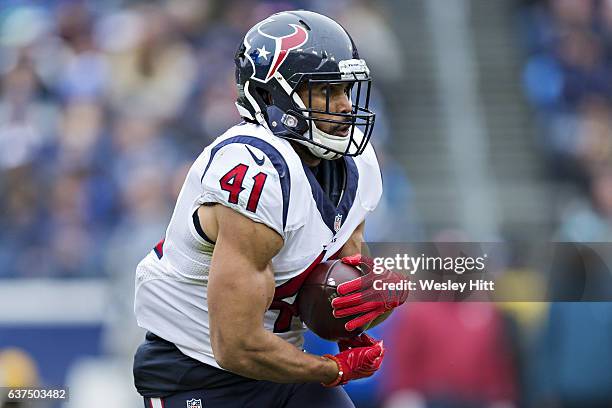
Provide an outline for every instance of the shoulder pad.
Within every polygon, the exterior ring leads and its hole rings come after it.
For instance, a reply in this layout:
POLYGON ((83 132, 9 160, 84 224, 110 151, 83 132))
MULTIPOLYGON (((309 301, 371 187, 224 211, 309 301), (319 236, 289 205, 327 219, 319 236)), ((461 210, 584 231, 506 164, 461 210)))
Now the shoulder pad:
POLYGON ((203 203, 208 202, 216 202, 227 206, 237 211, 256 222, 261 222, 278 232, 283 238, 287 220, 290 191, 290 176, 286 161, 278 150, 266 141, 250 136, 236 136, 224 140, 212 147, 201 181, 204 192, 199 201, 203 203))

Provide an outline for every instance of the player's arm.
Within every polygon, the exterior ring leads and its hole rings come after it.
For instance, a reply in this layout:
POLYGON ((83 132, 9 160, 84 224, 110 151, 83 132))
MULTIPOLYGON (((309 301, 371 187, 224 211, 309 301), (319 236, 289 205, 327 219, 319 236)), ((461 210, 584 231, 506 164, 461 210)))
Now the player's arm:
POLYGON ((338 257, 341 258, 361 253, 368 256, 370 255, 369 250, 365 242, 364 238, 365 220, 357 226, 346 243, 342 247, 338 254, 338 257))
POLYGON ((338 368, 335 362, 327 358, 304 353, 297 348, 264 328, 263 317, 272 300, 274 292, 274 279, 270 264, 272 258, 282 247, 283 241, 280 235, 265 225, 253 221, 226 206, 218 205, 203 209, 214 213, 218 229, 215 247, 209 276, 208 295, 211 341, 215 358, 221 367, 246 377, 277 382, 332 382, 338 375, 338 368))

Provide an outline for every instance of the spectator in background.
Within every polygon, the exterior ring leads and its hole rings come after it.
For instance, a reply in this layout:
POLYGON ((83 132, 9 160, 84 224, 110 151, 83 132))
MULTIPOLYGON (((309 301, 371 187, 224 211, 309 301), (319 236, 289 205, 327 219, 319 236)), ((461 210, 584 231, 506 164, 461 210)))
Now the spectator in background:
POLYGON ((94 18, 83 2, 66 2, 59 5, 57 12, 57 33, 59 38, 63 40, 61 44, 60 63, 57 69, 56 87, 59 96, 66 101, 101 101, 105 96, 110 74, 107 58, 101 51, 94 35, 94 18))
POLYGON ((612 167, 606 166, 596 170, 593 177, 590 188, 590 194, 588 198, 577 198, 572 204, 568 206, 563 215, 563 221, 557 234, 557 241, 578 242, 612 242, 612 167))
POLYGON ((21 55, 16 62, 1 78, 2 92, 3 97, 0 101, 0 170, 13 168, 33 162, 45 144, 51 142, 50 138, 54 134, 48 130, 53 128, 56 123, 56 107, 40 98, 41 87, 31 60, 25 55, 21 55))
POLYGON ((385 399, 385 408, 510 408, 516 406, 518 395, 514 357, 503 317, 492 304, 475 302, 455 303, 432 302, 428 303, 411 303, 393 315, 384 337, 390 344, 387 352, 381 394, 385 399))
POLYGON ((523 77, 526 93, 536 110, 542 128, 541 147, 549 161, 551 172, 559 180, 573 183, 585 192, 590 180, 592 167, 598 163, 603 155, 607 155, 607 145, 612 143, 612 135, 609 131, 610 111, 610 101, 612 97, 612 76, 610 68, 612 46, 610 32, 611 7, 608 1, 598 2, 592 1, 553 0, 532 5, 523 13, 527 36, 527 46, 531 54, 526 63, 523 77))
POLYGON ((532 380, 530 381, 533 406, 556 408, 593 407, 610 407, 612 403, 612 354, 609 345, 612 340, 612 307, 609 301, 612 297, 612 277, 608 266, 612 263, 607 244, 599 252, 597 244, 578 247, 564 242, 607 243, 612 242, 612 170, 608 164, 593 168, 588 198, 583 198, 569 207, 563 217, 563 222, 556 235, 556 240, 560 242, 556 262, 552 265, 549 290, 555 302, 551 303, 543 326, 530 354, 532 380))
POLYGON ((196 68, 193 51, 189 45, 179 39, 171 28, 171 23, 165 10, 157 6, 142 5, 125 23, 132 25, 134 32, 132 42, 125 44, 110 55, 111 79, 109 92, 111 106, 118 112, 128 111, 166 121, 178 114, 193 84, 196 68))
POLYGON ((583 186, 588 178, 588 171, 581 160, 581 149, 584 139, 581 131, 582 123, 591 119, 591 114, 597 109, 604 109, 612 93, 612 77, 604 60, 601 43, 590 31, 573 29, 561 34, 554 52, 535 55, 527 63, 524 78, 528 96, 539 109, 544 130, 543 149, 551 161, 555 174, 562 179, 574 180, 583 186))
MULTIPOLYGON (((52 271, 55 276, 67 277, 90 276, 101 273, 96 269, 95 260, 96 249, 93 235, 88 232, 88 198, 86 182, 89 174, 85 171, 77 169, 60 173, 53 187, 48 205, 52 215, 48 220, 48 233, 45 239, 45 247, 51 251, 47 259, 53 267, 52 271)), ((32 264, 31 274, 37 274, 32 264)))
POLYGON ((609 269, 612 259, 609 245, 560 243, 556 246, 555 261, 551 268, 549 291, 555 301, 551 304, 541 331, 530 356, 532 379, 529 383, 532 387, 533 405, 539 407, 562 408, 587 407, 591 408, 608 407, 612 406, 612 352, 609 346, 612 339, 612 276, 609 269))
POLYGON ((581 303, 566 303, 561 302, 551 304, 545 325, 532 356, 534 371, 532 385, 535 390, 533 406, 547 408, 605 408, 612 406, 612 352, 609 345, 612 340, 612 308, 610 303, 587 302, 581 303))
MULTIPOLYGON (((0 271, 0 277, 15 277, 21 274, 27 276, 24 272, 30 270, 29 266, 25 268, 20 267, 30 259, 39 258, 46 255, 47 251, 44 247, 40 226, 40 222, 43 218, 43 209, 41 204, 42 190, 32 167, 28 166, 22 166, 17 168, 4 171, 0 181, 1 189, 7 193, 0 195, 1 210, 0 227, 3 232, 0 235, 0 259, 2 267, 0 271), (22 256, 14 256, 18 253, 22 256)), ((40 265, 36 269, 32 263, 32 270, 47 276, 49 270, 47 265, 40 265)))
POLYGON ((390 85, 401 80, 404 74, 401 51, 404 47, 394 32, 390 29, 383 9, 363 0, 354 1, 340 1, 331 7, 339 14, 339 22, 352 33, 356 43, 360 45, 359 50, 361 55, 373 64, 371 69, 377 73, 377 80, 390 85))

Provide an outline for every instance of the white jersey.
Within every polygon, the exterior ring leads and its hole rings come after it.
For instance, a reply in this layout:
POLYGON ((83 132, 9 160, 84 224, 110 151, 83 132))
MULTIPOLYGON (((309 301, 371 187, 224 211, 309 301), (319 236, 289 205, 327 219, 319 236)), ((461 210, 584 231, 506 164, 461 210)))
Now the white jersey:
POLYGON ((207 295, 208 275, 214 244, 208 242, 197 221, 197 210, 203 203, 220 203, 233 209, 256 222, 263 223, 280 234, 284 240, 283 248, 272 260, 276 288, 273 302, 264 319, 265 328, 298 347, 302 348, 305 326, 290 308, 302 283, 313 266, 328 259, 341 249, 369 212, 374 210, 382 193, 381 174, 373 148, 369 145, 363 154, 354 158, 344 157, 346 173, 345 184, 338 206, 334 205, 320 186, 311 170, 304 165, 288 141, 274 136, 261 125, 243 123, 233 127, 204 149, 191 168, 180 193, 164 240, 138 264, 136 273, 135 312, 139 326, 173 343, 185 354, 204 363, 217 367, 210 341, 207 295))

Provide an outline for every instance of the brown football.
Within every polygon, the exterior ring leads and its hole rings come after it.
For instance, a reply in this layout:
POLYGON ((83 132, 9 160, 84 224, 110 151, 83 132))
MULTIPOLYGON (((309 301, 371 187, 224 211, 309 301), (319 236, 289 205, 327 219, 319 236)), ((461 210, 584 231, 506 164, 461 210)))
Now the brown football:
POLYGON ((350 332, 344 328, 345 323, 358 316, 351 316, 344 318, 335 318, 332 313, 331 301, 338 296, 336 290, 337 286, 342 283, 356 278, 362 275, 361 271, 357 268, 343 263, 339 260, 332 260, 320 264, 312 270, 300 290, 297 300, 298 310, 301 318, 308 328, 320 337, 327 340, 336 341, 340 339, 353 337, 363 332, 367 327, 362 327, 350 332))

